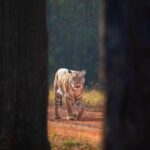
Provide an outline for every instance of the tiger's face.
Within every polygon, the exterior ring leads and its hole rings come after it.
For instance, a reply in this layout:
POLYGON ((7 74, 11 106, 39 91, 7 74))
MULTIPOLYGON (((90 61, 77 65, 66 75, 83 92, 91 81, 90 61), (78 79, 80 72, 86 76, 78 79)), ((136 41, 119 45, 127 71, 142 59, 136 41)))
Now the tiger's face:
POLYGON ((70 74, 69 82, 74 89, 78 89, 79 88, 83 85, 85 81, 85 77, 86 71, 85 70, 79 71, 69 70, 69 76, 70 74))

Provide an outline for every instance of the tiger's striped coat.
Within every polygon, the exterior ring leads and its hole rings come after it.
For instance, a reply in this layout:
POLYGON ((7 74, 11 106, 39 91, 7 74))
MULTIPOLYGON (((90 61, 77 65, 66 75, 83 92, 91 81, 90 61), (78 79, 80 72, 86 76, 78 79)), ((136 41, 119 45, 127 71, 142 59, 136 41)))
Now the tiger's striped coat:
POLYGON ((83 114, 84 108, 82 100, 82 96, 84 89, 85 76, 86 72, 85 70, 80 71, 70 70, 63 68, 62 68, 58 70, 57 71, 55 75, 54 83, 55 101, 55 117, 56 119, 60 119, 61 118, 58 111, 59 105, 61 106, 62 104, 62 97, 65 97, 67 112, 67 119, 70 120, 79 120, 83 114), (72 105, 74 103, 76 103, 78 107, 78 113, 76 116, 73 112, 72 105))

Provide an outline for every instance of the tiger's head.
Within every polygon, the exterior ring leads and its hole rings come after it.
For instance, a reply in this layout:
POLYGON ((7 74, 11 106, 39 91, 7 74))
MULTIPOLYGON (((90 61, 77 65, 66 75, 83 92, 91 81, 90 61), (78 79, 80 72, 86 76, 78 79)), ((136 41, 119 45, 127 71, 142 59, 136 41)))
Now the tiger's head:
POLYGON ((85 70, 79 71, 70 70, 68 71, 69 73, 69 83, 71 84, 72 88, 76 90, 82 86, 83 86, 83 85, 85 81, 85 77, 86 71, 85 70))

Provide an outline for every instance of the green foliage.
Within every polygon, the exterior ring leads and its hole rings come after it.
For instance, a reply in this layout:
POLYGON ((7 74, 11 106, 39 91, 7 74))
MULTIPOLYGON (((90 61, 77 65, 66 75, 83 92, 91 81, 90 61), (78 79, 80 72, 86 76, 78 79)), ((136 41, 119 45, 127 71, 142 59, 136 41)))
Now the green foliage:
MULTIPOLYGON (((99 58, 98 39, 98 12, 99 0, 92 1, 90 0, 83 1, 77 0, 48 0, 48 21, 49 43, 49 72, 51 71, 52 75, 58 68, 62 67, 74 69, 78 70, 83 68, 87 70, 87 77, 86 75, 87 82, 94 81, 98 81, 99 61, 98 63, 99 58)), ((51 81, 53 78, 51 75, 51 81)))
POLYGON ((61 4, 62 4, 66 1, 64 0, 59 0, 58 2, 61 4))

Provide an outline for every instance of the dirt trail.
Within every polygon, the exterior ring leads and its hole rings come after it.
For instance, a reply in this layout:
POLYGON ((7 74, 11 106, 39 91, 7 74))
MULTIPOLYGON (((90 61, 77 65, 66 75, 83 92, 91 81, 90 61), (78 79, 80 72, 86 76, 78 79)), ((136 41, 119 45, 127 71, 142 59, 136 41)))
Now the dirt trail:
POLYGON ((54 117, 54 108, 49 108, 48 111, 48 129, 49 137, 53 132, 57 133, 57 135, 60 135, 64 137, 64 138, 69 136, 70 137, 75 137, 80 139, 81 138, 85 138, 92 142, 100 142, 102 138, 103 126, 103 119, 104 117, 102 112, 97 112, 85 111, 81 120, 79 121, 67 121, 66 119, 66 115, 67 115, 65 110, 64 109, 60 109, 62 119, 60 120, 55 120, 54 117))

